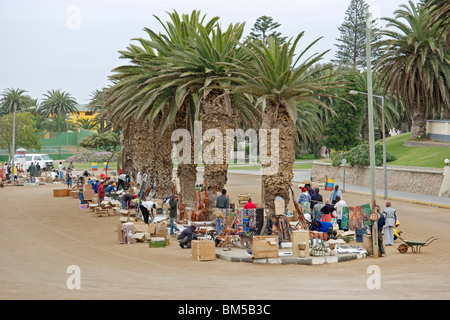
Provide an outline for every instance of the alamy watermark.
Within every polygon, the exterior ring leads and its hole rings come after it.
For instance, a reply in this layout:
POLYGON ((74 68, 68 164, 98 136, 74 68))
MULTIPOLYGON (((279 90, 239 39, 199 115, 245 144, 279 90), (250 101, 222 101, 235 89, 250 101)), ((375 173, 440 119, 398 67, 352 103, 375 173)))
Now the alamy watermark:
POLYGON ((191 133, 186 129, 178 129, 174 130, 171 137, 171 141, 175 143, 175 147, 178 164, 228 164, 232 163, 243 164, 258 164, 258 154, 259 156, 259 161, 262 166, 262 175, 273 175, 278 173, 279 165, 279 129, 259 129, 258 132, 254 129, 227 129, 224 135, 220 129, 208 129, 202 134, 202 122, 197 120, 194 124, 194 137, 191 137, 191 133), (193 139, 195 155, 192 157, 191 151, 192 139, 193 139), (200 151, 203 143, 207 143, 202 151, 200 151), (234 151, 235 140, 236 138, 236 152, 234 151))

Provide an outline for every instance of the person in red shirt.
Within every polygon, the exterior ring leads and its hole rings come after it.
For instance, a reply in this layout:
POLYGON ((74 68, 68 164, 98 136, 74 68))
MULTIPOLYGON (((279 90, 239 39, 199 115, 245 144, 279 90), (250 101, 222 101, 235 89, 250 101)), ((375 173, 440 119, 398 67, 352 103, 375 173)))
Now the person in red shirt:
POLYGON ((255 204, 251 201, 251 198, 249 198, 248 201, 244 207, 244 209, 255 209, 257 208, 255 204))
POLYGON ((104 180, 101 180, 98 185, 97 187, 97 191, 99 199, 99 203, 100 203, 104 200, 105 194, 105 189, 103 185, 104 180))

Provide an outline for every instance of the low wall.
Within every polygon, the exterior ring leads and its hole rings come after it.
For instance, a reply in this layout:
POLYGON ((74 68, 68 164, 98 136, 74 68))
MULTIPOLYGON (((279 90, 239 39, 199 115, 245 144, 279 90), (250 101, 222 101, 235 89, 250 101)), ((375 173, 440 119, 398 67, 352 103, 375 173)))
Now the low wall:
MULTIPOLYGON (((387 186, 388 190, 408 192, 435 196, 439 196, 439 192, 444 179, 443 170, 428 168, 388 167, 387 168, 387 186)), ((333 167, 331 163, 327 163, 315 161, 310 175, 316 180, 323 180, 327 177, 331 179, 335 179, 335 183, 341 183, 343 180, 343 166, 337 167, 333 167)), ((366 187, 370 187, 370 167, 351 167, 347 165, 345 169, 345 184, 366 187)), ((376 167, 376 189, 384 189, 384 176, 383 167, 376 167)))

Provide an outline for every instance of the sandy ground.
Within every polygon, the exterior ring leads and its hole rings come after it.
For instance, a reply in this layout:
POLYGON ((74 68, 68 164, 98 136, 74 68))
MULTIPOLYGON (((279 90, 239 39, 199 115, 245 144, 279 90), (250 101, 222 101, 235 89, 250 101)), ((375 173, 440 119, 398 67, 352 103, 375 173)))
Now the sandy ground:
MULTIPOLYGON (((387 248, 387 256, 382 258, 368 258, 334 264, 315 266, 287 265, 265 265, 246 263, 232 263, 221 259, 205 262, 191 261, 190 250, 180 249, 174 238, 167 248, 148 248, 147 244, 141 243, 126 245, 117 243, 116 227, 119 217, 95 217, 90 210, 79 210, 79 201, 68 197, 54 199, 52 190, 64 186, 52 184, 38 187, 7 187, 0 189, 0 299, 6 300, 13 299, 63 300, 70 299, 149 299, 153 300, 190 299, 222 300, 229 299, 323 299, 331 296, 335 299, 450 299, 450 256, 448 247, 449 239, 450 214, 449 210, 397 201, 392 204, 397 211, 405 239, 424 240, 435 235, 439 240, 424 248, 420 254, 407 253, 402 255, 396 251, 396 246, 387 248), (69 289, 66 281, 73 275, 70 266, 77 266, 80 271, 80 289, 69 289), (366 285, 374 265, 380 273, 380 288, 371 289, 366 285)), ((256 203, 260 198, 260 180, 257 176, 229 174, 229 182, 226 187, 232 199, 239 193, 251 192, 256 203)), ((359 205, 368 202, 368 197, 347 193, 343 195, 348 205, 359 205)))

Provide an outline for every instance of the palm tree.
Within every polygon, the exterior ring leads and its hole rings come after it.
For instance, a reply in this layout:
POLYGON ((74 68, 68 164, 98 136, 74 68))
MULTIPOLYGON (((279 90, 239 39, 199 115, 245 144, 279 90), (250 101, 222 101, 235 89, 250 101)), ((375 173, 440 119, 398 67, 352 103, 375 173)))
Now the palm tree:
MULTIPOLYGON (((239 127, 239 121, 248 122, 254 121, 255 115, 254 108, 245 103, 237 103, 236 99, 244 101, 239 97, 230 93, 230 89, 235 81, 239 81, 238 77, 230 76, 230 65, 237 61, 242 61, 246 56, 244 50, 238 44, 243 32, 243 24, 231 24, 224 32, 217 23, 211 31, 198 24, 198 31, 187 46, 174 45, 172 56, 164 59, 167 68, 161 72, 161 76, 171 80, 170 85, 177 87, 177 96, 184 96, 188 91, 194 94, 198 105, 197 112, 202 124, 202 134, 214 132, 226 138, 227 129, 234 129, 239 127)), ((208 194, 211 208, 214 205, 217 193, 224 187, 227 181, 227 173, 230 154, 227 151, 227 142, 224 138, 222 143, 213 137, 210 141, 204 140, 202 146, 204 165, 203 179, 208 186, 208 194)))
POLYGON ((450 2, 447 0, 427 0, 425 6, 429 11, 428 13, 430 18, 428 26, 434 28, 434 24, 438 26, 436 28, 439 41, 444 37, 445 37, 446 44, 447 50, 450 46, 450 2))
POLYGON ((30 107, 30 102, 31 98, 23 93, 27 91, 19 88, 15 89, 9 88, 2 93, 0 101, 0 115, 4 115, 30 107))
POLYGON ((43 96, 45 97, 42 102, 39 109, 42 114, 49 116, 55 114, 65 115, 69 113, 77 112, 77 103, 75 98, 69 93, 59 90, 50 90, 43 96))
POLYGON ((92 131, 96 131, 98 129, 98 125, 96 121, 93 119, 84 118, 78 120, 78 126, 83 129, 92 131))
MULTIPOLYGON (((180 104, 175 104, 175 91, 171 86, 159 91, 159 86, 165 82, 151 83, 152 78, 156 78, 155 66, 157 65, 155 50, 162 56, 167 56, 171 54, 171 44, 176 43, 183 44, 199 21, 199 12, 194 11, 190 17, 186 15, 180 17, 176 11, 170 15, 172 23, 167 22, 167 27, 157 16, 156 18, 166 30, 168 36, 158 34, 147 28, 143 29, 149 34, 151 41, 142 38, 134 39, 140 41, 141 47, 132 45, 121 54, 132 61, 133 65, 123 66, 115 69, 116 74, 111 78, 117 81, 108 94, 109 112, 117 126, 117 120, 123 123, 133 122, 135 118, 143 119, 144 126, 140 126, 139 130, 127 128, 122 132, 133 132, 133 134, 141 134, 141 140, 146 134, 153 145, 148 151, 149 161, 145 169, 157 183, 157 193, 167 197, 172 187, 172 175, 171 144, 170 139, 175 117, 180 104), (157 143, 162 144, 156 148, 157 143)), ((192 189, 194 202, 195 196, 196 170, 194 170, 192 189)), ((128 149, 136 149, 131 142, 128 149)), ((178 172, 184 171, 182 165, 178 172)), ((181 181, 189 180, 185 178, 181 181)))
POLYGON ((252 42, 247 44, 245 50, 252 58, 251 63, 237 65, 236 72, 244 77, 246 81, 234 90, 248 94, 257 98, 257 103, 263 105, 261 129, 277 129, 279 133, 279 145, 272 145, 267 149, 278 148, 279 156, 278 171, 269 173, 264 172, 271 165, 263 164, 263 173, 264 206, 269 212, 274 213, 274 201, 277 196, 281 196, 287 204, 290 198, 290 188, 293 176, 294 150, 294 142, 297 130, 296 125, 301 123, 297 119, 299 113, 298 106, 306 107, 309 102, 327 108, 317 97, 322 96, 327 96, 325 90, 337 84, 327 77, 317 76, 323 70, 319 68, 310 68, 316 63, 320 61, 326 52, 306 58, 305 54, 319 39, 315 40, 296 56, 297 45, 304 33, 302 32, 296 37, 281 45, 276 38, 270 38, 267 45, 252 42), (305 60, 300 62, 300 58, 305 60))
POLYGON ((388 22, 386 28, 394 28, 399 31, 384 30, 380 33, 387 38, 379 42, 375 45, 386 50, 376 63, 374 69, 379 72, 378 81, 384 84, 384 95, 388 91, 402 99, 406 109, 410 110, 412 120, 411 139, 422 139, 426 137, 426 120, 431 110, 443 106, 448 110, 450 101, 449 91, 450 77, 449 71, 450 61, 450 51, 446 50, 444 44, 438 42, 435 36, 438 26, 427 27, 427 9, 420 5, 415 5, 411 0, 408 5, 401 5, 399 9, 394 12, 395 18, 382 18, 388 22))
POLYGON ((64 132, 70 130, 76 130, 76 124, 70 119, 68 120, 65 115, 55 114, 54 113, 53 117, 50 117, 44 120, 44 126, 47 131, 52 132, 64 132))

